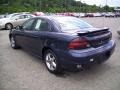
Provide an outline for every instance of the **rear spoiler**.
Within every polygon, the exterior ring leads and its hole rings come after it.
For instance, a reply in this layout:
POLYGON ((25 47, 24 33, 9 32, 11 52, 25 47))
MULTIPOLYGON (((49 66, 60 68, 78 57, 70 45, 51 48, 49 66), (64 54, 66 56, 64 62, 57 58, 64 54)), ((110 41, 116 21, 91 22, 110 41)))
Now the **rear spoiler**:
POLYGON ((102 33, 108 32, 109 30, 109 28, 102 28, 104 29, 99 29, 94 31, 82 32, 77 32, 78 35, 83 36, 92 34, 101 32, 102 33))

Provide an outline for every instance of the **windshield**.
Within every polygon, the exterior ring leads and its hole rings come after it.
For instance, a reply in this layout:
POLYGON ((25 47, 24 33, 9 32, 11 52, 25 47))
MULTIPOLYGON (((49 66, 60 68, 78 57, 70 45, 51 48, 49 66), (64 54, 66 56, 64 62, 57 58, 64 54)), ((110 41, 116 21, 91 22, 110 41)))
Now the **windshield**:
POLYGON ((75 30, 87 28, 91 28, 92 26, 89 24, 85 22, 84 21, 74 17, 57 17, 59 18, 55 18, 59 24, 61 28, 62 31, 66 31, 75 30))
POLYGON ((20 14, 10 14, 5 16, 7 17, 5 18, 10 18, 15 16, 20 14))

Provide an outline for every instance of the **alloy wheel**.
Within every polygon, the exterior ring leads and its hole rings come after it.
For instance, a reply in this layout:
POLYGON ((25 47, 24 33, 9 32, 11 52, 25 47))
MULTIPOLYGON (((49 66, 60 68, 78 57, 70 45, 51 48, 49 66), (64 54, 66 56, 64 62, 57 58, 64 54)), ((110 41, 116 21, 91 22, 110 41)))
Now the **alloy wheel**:
POLYGON ((53 71, 56 70, 56 66, 57 66, 56 62, 56 58, 55 57, 52 53, 48 53, 45 58, 45 62, 49 70, 53 71))

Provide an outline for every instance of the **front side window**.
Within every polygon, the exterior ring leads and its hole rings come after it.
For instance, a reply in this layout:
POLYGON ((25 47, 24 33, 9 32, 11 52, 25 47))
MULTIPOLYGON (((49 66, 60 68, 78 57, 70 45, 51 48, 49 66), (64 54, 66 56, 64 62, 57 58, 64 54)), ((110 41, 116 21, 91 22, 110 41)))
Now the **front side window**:
POLYGON ((11 17, 11 20, 17 20, 21 17, 18 15, 16 16, 11 17))
POLYGON ((45 20, 41 19, 38 19, 35 24, 34 29, 38 31, 50 31, 51 30, 50 27, 49 23, 45 20))
POLYGON ((34 19, 31 19, 27 21, 23 24, 23 29, 26 30, 31 30, 34 22, 34 19))

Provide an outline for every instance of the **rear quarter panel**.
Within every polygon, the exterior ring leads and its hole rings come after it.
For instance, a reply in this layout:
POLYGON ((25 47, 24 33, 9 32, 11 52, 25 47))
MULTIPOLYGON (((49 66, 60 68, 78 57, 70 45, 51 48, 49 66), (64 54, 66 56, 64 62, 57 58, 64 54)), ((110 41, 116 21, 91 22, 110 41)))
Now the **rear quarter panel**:
POLYGON ((44 49, 44 47, 48 47, 54 50, 67 50, 68 43, 73 39, 77 37, 77 36, 72 35, 63 33, 53 32, 47 32, 42 34, 42 38, 43 38, 45 39, 42 39, 43 47, 44 49))

